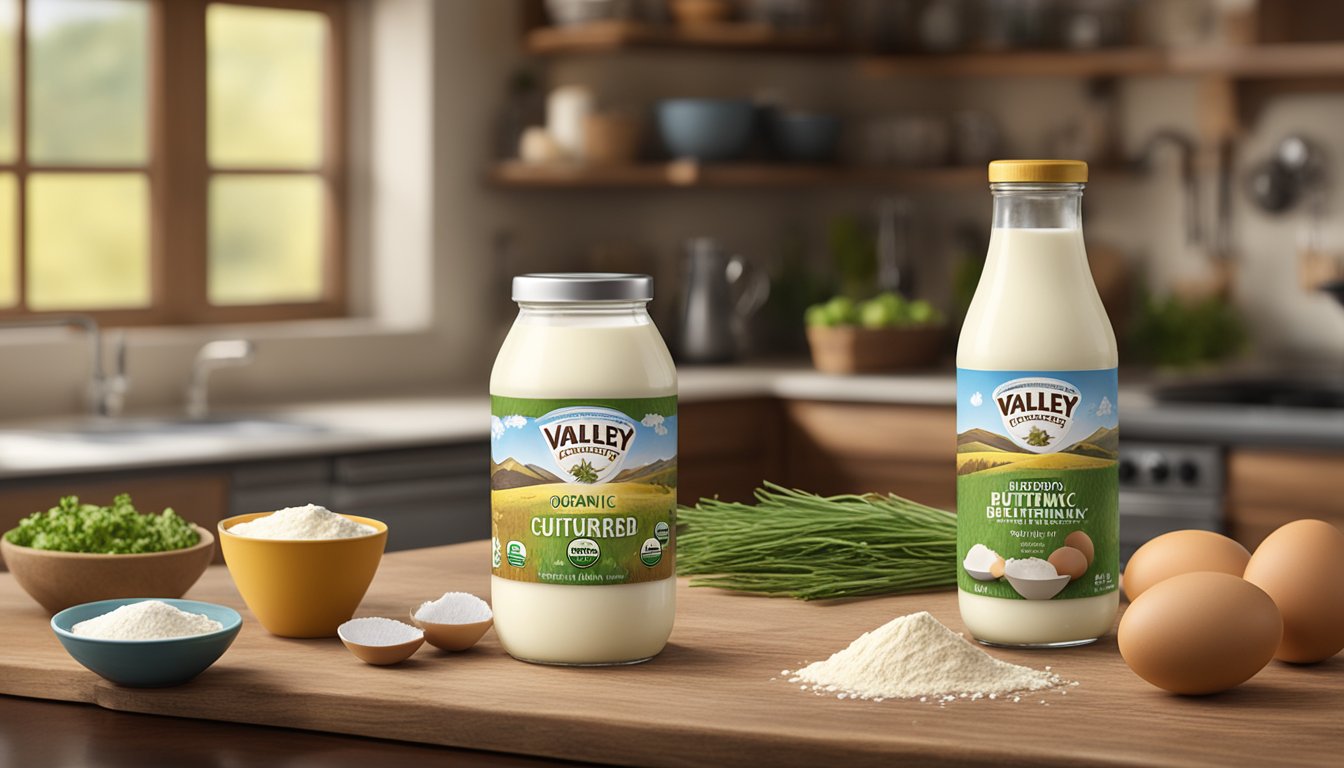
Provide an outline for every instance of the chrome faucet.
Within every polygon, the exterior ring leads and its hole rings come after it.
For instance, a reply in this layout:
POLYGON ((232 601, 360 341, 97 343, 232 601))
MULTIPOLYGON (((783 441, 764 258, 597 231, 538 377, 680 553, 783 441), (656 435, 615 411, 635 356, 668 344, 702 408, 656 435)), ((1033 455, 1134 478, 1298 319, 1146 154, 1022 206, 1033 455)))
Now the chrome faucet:
POLYGON ((250 363, 254 358, 255 348, 252 342, 244 339, 213 340, 202 346, 195 357, 190 381, 186 394, 186 410, 189 418, 198 420, 206 418, 209 412, 208 401, 208 378, 210 373, 217 368, 239 366, 250 363))
POLYGON ((1143 143, 1132 164, 1137 170, 1146 171, 1152 164, 1156 148, 1163 143, 1170 143, 1178 149, 1180 158, 1180 170, 1184 192, 1186 242, 1190 245, 1204 245, 1201 202, 1197 172, 1197 162, 1198 146, 1193 137, 1174 129, 1159 129, 1149 136, 1143 143))
POLYGON ((71 327, 83 330, 89 339, 90 361, 90 374, 85 394, 85 398, 90 414, 99 417, 110 417, 119 415, 124 404, 124 398, 128 385, 126 370, 126 346, 124 332, 118 331, 114 341, 115 346, 114 359, 117 368, 112 376, 106 375, 103 364, 102 334, 96 320, 87 314, 69 314, 25 317, 0 321, 0 327, 10 328, 71 327))

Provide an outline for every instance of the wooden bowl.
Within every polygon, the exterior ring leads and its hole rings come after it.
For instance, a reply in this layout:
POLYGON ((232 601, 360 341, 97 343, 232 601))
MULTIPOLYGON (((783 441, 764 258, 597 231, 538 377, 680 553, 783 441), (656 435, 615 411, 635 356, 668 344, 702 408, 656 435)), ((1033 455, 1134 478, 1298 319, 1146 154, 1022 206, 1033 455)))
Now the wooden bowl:
POLYGON ((620 166, 633 164, 637 158, 642 139, 642 120, 635 114, 613 112, 585 116, 583 128, 583 159, 586 164, 607 166, 620 166))
POLYGON ((815 369, 825 373, 839 375, 898 371, 928 367, 938 360, 942 351, 946 328, 942 326, 870 329, 854 326, 819 327, 811 326, 807 328, 807 336, 815 369))
POLYGON ((672 15, 678 24, 691 27, 716 25, 726 22, 731 14, 732 7, 727 0, 671 0, 669 7, 672 15))
POLYGON ((117 598, 180 598, 199 578, 214 556, 215 538, 211 532, 193 524, 200 538, 196 545, 182 549, 147 554, 93 554, 40 550, 13 544, 0 535, 0 554, 19 585, 50 613, 54 614, 73 605, 117 598))

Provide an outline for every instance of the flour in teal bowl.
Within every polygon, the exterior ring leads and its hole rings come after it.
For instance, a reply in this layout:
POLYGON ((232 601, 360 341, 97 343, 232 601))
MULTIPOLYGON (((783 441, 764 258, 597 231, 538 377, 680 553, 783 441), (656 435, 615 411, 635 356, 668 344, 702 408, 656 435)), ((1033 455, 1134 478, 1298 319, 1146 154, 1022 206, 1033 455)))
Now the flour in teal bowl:
POLYGON ((121 606, 107 613, 75 624, 71 629, 71 633, 80 637, 108 640, 159 640, 208 634, 222 630, 223 624, 202 614, 187 612, 159 600, 148 600, 121 606))

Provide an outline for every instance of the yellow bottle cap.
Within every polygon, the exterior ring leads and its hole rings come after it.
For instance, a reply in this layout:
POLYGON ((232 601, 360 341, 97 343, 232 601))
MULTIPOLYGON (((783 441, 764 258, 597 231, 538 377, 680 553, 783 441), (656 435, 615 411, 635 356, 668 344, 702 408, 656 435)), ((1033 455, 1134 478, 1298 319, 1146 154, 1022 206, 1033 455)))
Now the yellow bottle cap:
POLYGON ((1020 160, 996 160, 989 163, 988 172, 989 183, 1039 182, 1050 183, 1086 183, 1088 179, 1088 165, 1085 161, 1050 159, 1022 159, 1020 160))

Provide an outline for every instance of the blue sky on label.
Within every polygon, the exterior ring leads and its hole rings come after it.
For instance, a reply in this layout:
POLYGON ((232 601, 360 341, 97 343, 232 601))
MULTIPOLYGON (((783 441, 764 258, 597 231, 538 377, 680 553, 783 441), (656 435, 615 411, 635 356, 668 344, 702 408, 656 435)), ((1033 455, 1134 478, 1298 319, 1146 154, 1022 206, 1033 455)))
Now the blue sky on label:
POLYGON ((1088 436, 1100 428, 1114 428, 1118 425, 1116 372, 1112 370, 1086 371, 1019 372, 1009 371, 980 371, 958 369, 958 384, 957 433, 963 433, 976 427, 1001 435, 1008 434, 1001 416, 992 398, 993 390, 1001 384, 1018 378, 1036 376, 1058 379, 1071 383, 1082 392, 1082 400, 1075 410, 1073 423, 1065 438, 1066 446, 1088 436))
MULTIPOLYGON (((497 463, 511 457, 525 464, 535 464, 555 473, 563 472, 558 466, 541 431, 536 425, 537 420, 517 415, 491 416, 492 456, 497 463)), ((625 458, 622 468, 635 468, 659 460, 676 457, 676 416, 666 417, 656 414, 648 414, 641 423, 636 423, 636 432, 630 451, 625 458)))

